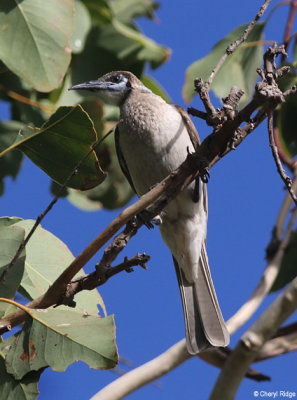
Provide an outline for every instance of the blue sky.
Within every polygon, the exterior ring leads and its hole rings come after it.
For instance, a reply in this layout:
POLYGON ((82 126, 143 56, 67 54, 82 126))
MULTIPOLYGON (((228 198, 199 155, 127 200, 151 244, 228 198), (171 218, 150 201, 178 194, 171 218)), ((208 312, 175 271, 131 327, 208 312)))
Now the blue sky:
MULTIPOLYGON (((218 163, 211 171, 211 177, 208 185, 209 203, 209 218, 207 247, 212 274, 224 317, 227 321, 247 299, 257 284, 265 267, 264 250, 270 238, 270 233, 285 193, 271 155, 265 123, 239 147, 218 163)), ((117 275, 99 289, 109 313, 114 313, 117 329, 117 342, 120 355, 139 365, 153 358, 184 337, 184 324, 178 288, 169 251, 162 242, 157 228, 152 231, 143 228, 138 236, 130 242, 122 256, 132 256, 139 252, 145 252, 150 255, 149 270, 136 269, 134 273, 117 275)), ((139 24, 147 35, 172 49, 171 59, 157 71, 148 71, 166 90, 174 103, 184 105, 181 93, 186 68, 194 61, 205 56, 216 42, 237 26, 251 20, 263 2, 252 0, 245 3, 234 0, 199 2, 195 0, 180 1, 174 0, 163 0, 157 13, 158 19, 157 24, 142 19, 139 24)), ((219 373, 217 369, 196 358, 193 358, 160 380, 162 390, 150 385, 130 395, 129 399, 155 400, 180 399, 206 399, 219 373)), ((119 212, 83 212, 61 199, 43 223, 43 227, 49 230, 65 242, 76 256, 119 212)), ((27 160, 16 182, 7 179, 5 194, 0 200, 2 215, 16 216, 35 219, 50 201, 49 180, 46 175, 27 160)), ((83 363, 76 363, 68 368, 65 374, 47 371, 41 376, 39 400, 66 399, 83 400, 88 398, 117 377, 112 372, 92 370, 83 363)), ((297 393, 296 372, 296 354, 291 354, 255 365, 258 370, 272 377, 271 383, 258 383, 245 379, 240 388, 237 399, 252 400, 254 390, 289 390, 297 393)), ((289 6, 282 6, 270 19, 266 32, 266 39, 281 41, 289 6)), ((196 124, 202 139, 210 133, 209 128, 199 120, 196 124)), ((231 338, 232 348, 252 322, 248 322, 242 329, 231 338)), ((1 119, 9 118, 6 105, 0 104, 1 119)), ((270 303, 274 296, 270 296, 260 309, 256 316, 270 303)), ((192 105, 200 107, 198 100, 194 99, 192 105)), ((89 271, 100 255, 89 264, 89 271)), ((86 75, 86 80, 97 78, 86 75)), ((278 2, 272 1, 272 7, 278 2)))

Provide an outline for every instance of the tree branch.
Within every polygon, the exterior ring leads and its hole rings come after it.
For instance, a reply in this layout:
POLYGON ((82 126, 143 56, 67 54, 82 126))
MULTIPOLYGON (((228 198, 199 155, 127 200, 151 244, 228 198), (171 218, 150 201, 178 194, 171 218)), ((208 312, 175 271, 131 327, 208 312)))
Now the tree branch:
POLYGON ((133 267, 137 266, 141 266, 142 268, 147 269, 146 264, 150 259, 150 256, 144 254, 139 254, 129 259, 125 258, 122 263, 114 267, 106 266, 97 267, 94 272, 85 276, 78 278, 67 285, 66 291, 61 297, 56 305, 67 305, 73 307, 77 306, 74 300, 74 296, 78 293, 83 290, 92 290, 106 283, 109 278, 119 273, 124 271, 129 272, 133 272, 133 267))

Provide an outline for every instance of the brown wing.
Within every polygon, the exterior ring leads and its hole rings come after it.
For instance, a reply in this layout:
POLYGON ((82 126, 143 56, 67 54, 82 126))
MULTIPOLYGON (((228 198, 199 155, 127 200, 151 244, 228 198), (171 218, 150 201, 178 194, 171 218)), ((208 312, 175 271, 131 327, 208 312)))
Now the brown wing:
POLYGON ((118 126, 116 126, 115 133, 115 143, 116 151, 119 163, 122 170, 131 187, 136 194, 136 191, 130 174, 125 160, 120 148, 119 139, 119 133, 118 126))
MULTIPOLYGON (((196 151, 200 145, 200 139, 197 131, 195 126, 190 117, 184 108, 180 106, 176 105, 173 106, 178 110, 182 117, 184 123, 186 127, 191 141, 195 150, 196 151)), ((195 182, 195 186, 193 196, 193 202, 197 203, 199 200, 200 196, 199 192, 200 184, 199 185, 200 178, 197 178, 195 182)), ((207 193, 206 186, 207 185, 203 184, 204 199, 204 203, 206 214, 207 212, 207 193)))
POLYGON ((196 128, 189 115, 183 107, 176 105, 173 106, 178 110, 182 117, 184 123, 187 128, 188 133, 193 145, 194 149, 197 150, 200 144, 200 139, 197 131, 196 128))

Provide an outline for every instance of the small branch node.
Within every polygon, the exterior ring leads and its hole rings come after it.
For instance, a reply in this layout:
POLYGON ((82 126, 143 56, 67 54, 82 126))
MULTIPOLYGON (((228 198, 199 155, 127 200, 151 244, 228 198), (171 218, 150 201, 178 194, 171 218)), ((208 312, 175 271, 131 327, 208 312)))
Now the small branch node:
POLYGON ((290 89, 286 90, 283 94, 284 98, 285 98, 295 93, 296 93, 296 89, 297 89, 296 85, 293 85, 290 89))
POLYGON ((276 79, 280 78, 289 73, 291 68, 289 67, 291 66, 284 66, 280 68, 275 72, 275 79, 276 79))
POLYGON ((196 109, 192 107, 189 107, 187 110, 187 112, 191 115, 195 116, 201 119, 206 120, 207 118, 207 113, 196 109))
POLYGON ((247 331, 241 339, 241 343, 245 349, 249 351, 253 351, 259 348, 260 345, 261 347, 262 342, 261 338, 255 333, 251 331, 247 331))

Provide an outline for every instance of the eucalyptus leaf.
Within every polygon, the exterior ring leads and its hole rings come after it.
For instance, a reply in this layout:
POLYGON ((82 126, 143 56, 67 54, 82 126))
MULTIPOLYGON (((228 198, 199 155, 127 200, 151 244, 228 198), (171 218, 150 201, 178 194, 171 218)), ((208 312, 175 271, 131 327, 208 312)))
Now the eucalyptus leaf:
POLYGON ((83 50, 85 43, 87 35, 91 27, 91 19, 88 10, 84 4, 79 0, 75 0, 75 31, 70 40, 72 51, 74 53, 79 53, 83 50))
POLYGON ((297 133, 296 129, 297 123, 297 115, 296 111, 297 107, 297 94, 295 93, 287 98, 285 103, 282 104, 277 114, 277 125, 282 149, 284 150, 288 157, 293 157, 297 155, 297 133))
POLYGON ((87 8, 91 16, 92 22, 98 25, 104 25, 110 23, 112 19, 112 12, 110 4, 107 0, 82 0, 83 3, 87 8))
MULTIPOLYGON (((48 288, 69 265, 74 259, 74 257, 66 245, 58 238, 48 231, 39 226, 31 238, 26 247, 26 258, 24 274, 19 288, 19 292, 30 300, 31 300, 45 293, 48 288)), ((96 289, 91 291, 82 291, 75 296, 75 300, 77 304, 77 309, 96 316, 98 312, 98 304, 102 309, 106 316, 106 311, 104 303, 100 295, 96 289)), ((31 220, 12 220, 13 226, 24 230, 27 235, 35 222, 31 220)), ((83 276, 84 272, 80 271, 77 276, 83 276)), ((6 219, 2 222, 5 223, 6 219)))
POLYGON ((107 172, 107 176, 104 182, 95 188, 82 192, 75 193, 71 192, 68 200, 78 207, 89 211, 98 209, 102 207, 109 209, 115 209, 123 206, 135 195, 124 175, 121 169, 116 155, 114 139, 113 135, 109 135, 104 141, 99 153, 99 158, 106 161, 104 168, 107 172))
MULTIPOLYGON (((25 236, 25 231, 23 228, 16 225, 6 225, 7 219, 1 223, 2 218, 0 221, 0 278, 15 255, 25 236)), ((5 276, 5 278, 0 284, 0 296, 9 299, 14 299, 16 292, 19 288, 23 275, 25 263, 25 249, 13 266, 8 271, 5 276)), ((9 306, 9 303, 0 302, 0 318, 2 318, 9 306)))
POLYGON ((126 60, 130 59, 130 63, 132 60, 139 61, 147 61, 151 63, 152 68, 156 68, 169 59, 170 51, 166 48, 159 45, 151 39, 139 32, 135 26, 131 24, 125 24, 114 18, 111 24, 101 29, 98 36, 97 45, 102 48, 116 54, 117 58, 121 60, 126 60))
POLYGON ((47 92, 59 86, 69 65, 71 52, 69 40, 74 30, 74 4, 73 0, 25 0, 21 1, 7 0, 2 0, 0 4, 0 26, 6 28, 1 30, 0 41, 0 57, 7 67, 27 82, 32 87, 42 92, 47 92))
POLYGON ((293 280, 297 275, 297 231, 294 231, 291 238, 290 242, 286 250, 283 258, 281 264, 279 272, 271 289, 271 293, 277 291, 281 289, 293 280))
POLYGON ((159 3, 153 1, 145 0, 115 0, 110 3, 113 11, 116 18, 125 23, 129 23, 132 19, 140 17, 146 17, 151 19, 155 19, 155 12, 159 7, 159 3))
MULTIPOLYGON (((18 147, 36 164, 50 176, 54 181, 63 184, 97 139, 97 135, 94 126, 87 113, 78 105, 74 107, 60 107, 40 129, 27 127, 18 131, 12 143, 0 153, 0 157, 12 150, 18 147)), ((88 158, 83 162, 78 171, 69 182, 67 186, 83 190, 97 186, 105 179, 105 175, 101 168, 95 152, 93 150, 88 158)))
MULTIPOLYGON (((14 179, 16 178, 20 169, 22 162, 22 154, 19 150, 14 150, 0 158, 0 195, 2 195, 4 191, 4 177, 10 176, 14 179)), ((8 146, 13 141, 22 125, 15 121, 4 121, 0 123, 0 151, 8 146)))
POLYGON ((39 394, 38 387, 38 382, 43 369, 38 371, 34 371, 26 375, 23 379, 19 380, 15 379, 11 374, 7 373, 5 365, 5 361, 4 356, 0 354, 0 374, 1 378, 0 383, 0 400, 36 400, 39 394))
POLYGON ((27 317, 24 325, 22 331, 17 333, 0 344, 0 350, 7 356, 5 361, 7 372, 11 374, 17 379, 21 379, 28 373, 32 371, 36 371, 48 366, 57 371, 63 371, 72 363, 80 360, 88 364, 91 368, 102 369, 108 369, 113 368, 117 364, 118 358, 115 342, 115 330, 114 321, 112 316, 102 318, 81 313, 70 310, 50 309, 44 310, 32 310, 27 317))
MULTIPOLYGON (((211 88, 217 96, 221 98, 227 96, 233 86, 236 86, 245 92, 241 100, 241 106, 249 100, 251 96, 258 77, 256 69, 262 65, 263 43, 263 35, 264 23, 259 23, 253 28, 246 41, 229 56, 215 77, 211 86, 211 88)), ((216 44, 208 55, 201 59, 195 62, 187 68, 185 82, 183 89, 183 95, 186 102, 190 102, 192 98, 196 95, 194 88, 194 82, 195 78, 200 77, 205 81, 209 76, 211 72, 229 45, 241 36, 247 25, 243 25, 238 27, 216 44)))

